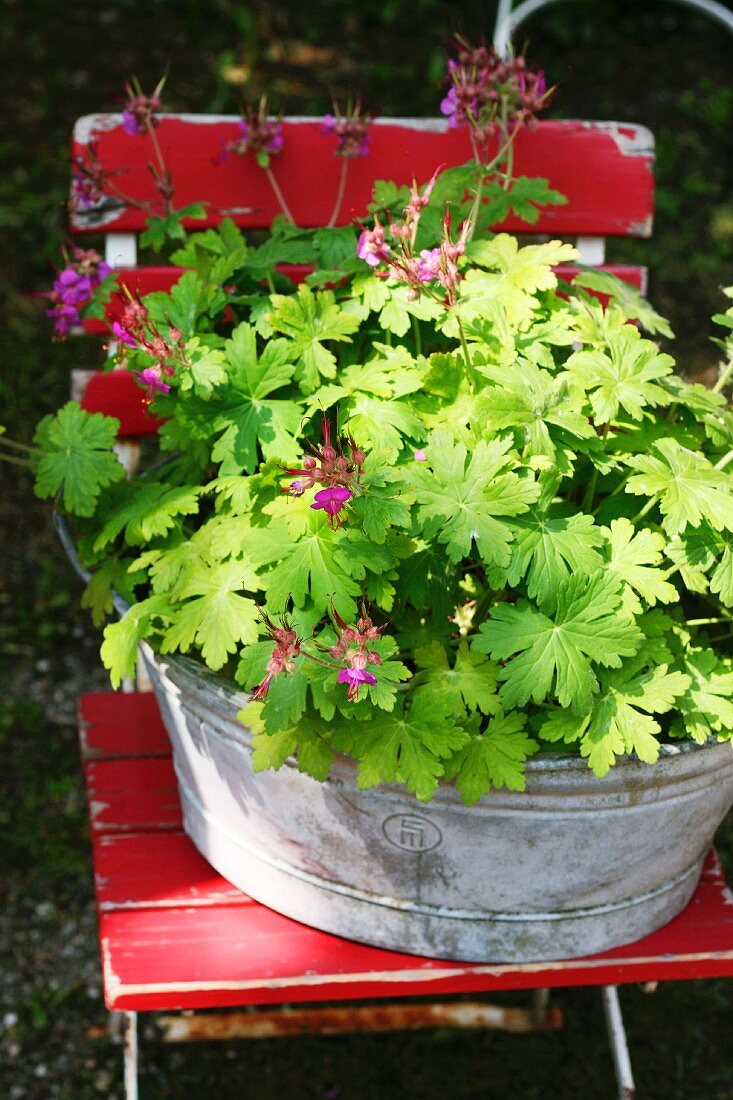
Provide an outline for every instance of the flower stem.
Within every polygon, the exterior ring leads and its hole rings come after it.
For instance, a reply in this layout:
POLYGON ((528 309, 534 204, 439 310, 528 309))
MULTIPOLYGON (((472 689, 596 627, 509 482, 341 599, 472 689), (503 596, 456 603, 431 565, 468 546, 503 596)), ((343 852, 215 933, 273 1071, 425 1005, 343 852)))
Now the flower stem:
POLYGON ((8 454, 0 454, 0 461, 9 463, 10 464, 25 468, 30 468, 31 464, 30 459, 24 459, 12 456, 8 454))
MULTIPOLYGON (((591 512, 597 484, 598 476, 598 467, 594 466, 584 499, 583 504, 583 511, 587 513, 591 512)), ((604 424, 601 436, 601 441, 605 440, 608 434, 610 423, 604 424)))
POLYGON ((300 651, 301 655, 321 666, 333 670, 338 670, 341 666, 327 661, 319 657, 305 649, 301 646, 300 651))
POLYGON ((730 616, 725 616, 723 617, 715 617, 703 618, 688 620, 686 624, 688 626, 697 626, 710 625, 730 622, 732 617, 730 616))
POLYGON ((418 357, 422 354, 422 345, 420 328, 418 319, 413 315, 411 315, 411 319, 414 342, 415 342, 415 352, 418 357))
POLYGON ((155 128, 149 120, 147 123, 147 130, 151 140, 157 163, 159 174, 164 177, 167 173, 167 168, 157 136, 155 132, 155 128))
POLYGON ((468 219, 470 226, 466 240, 471 240, 476 230, 478 223, 478 213, 482 197, 483 185, 483 173, 479 172, 477 176, 476 190, 468 219))
POLYGON ((641 519, 654 507, 657 502, 655 499, 650 499, 647 503, 630 521, 632 524, 636 524, 641 519))
POLYGON ((717 382, 712 388, 712 392, 717 393, 722 391, 729 381, 733 372, 733 357, 731 359, 721 374, 717 382))
POLYGON ((128 206, 137 209, 143 210, 149 213, 154 212, 154 206, 151 202, 134 199, 116 185, 108 180, 105 180, 105 187, 124 202, 128 206))
POLYGON ((714 469, 723 469, 733 458, 733 449, 730 449, 715 465, 714 469))
POLYGON ((38 449, 14 440, 11 438, 4 435, 0 435, 0 444, 15 449, 31 454, 36 454, 38 449))
POLYGON ((171 194, 163 194, 164 214, 166 217, 173 211, 173 182, 167 167, 158 139, 155 128, 148 119, 146 124, 148 134, 151 140, 157 163, 158 177, 161 181, 166 181, 170 186, 171 194))
POLYGON ((332 213, 326 227, 331 228, 335 226, 343 201, 345 193, 348 171, 349 161, 347 157, 342 157, 341 169, 337 193, 332 213))
POLYGON ((456 310, 456 317, 465 364, 467 381, 472 392, 474 388, 473 383, 473 373, 471 360, 464 330, 458 310, 456 310))
POLYGON ((269 182, 284 216, 291 224, 295 225, 294 219, 285 200, 283 193, 269 165, 264 168, 269 182))

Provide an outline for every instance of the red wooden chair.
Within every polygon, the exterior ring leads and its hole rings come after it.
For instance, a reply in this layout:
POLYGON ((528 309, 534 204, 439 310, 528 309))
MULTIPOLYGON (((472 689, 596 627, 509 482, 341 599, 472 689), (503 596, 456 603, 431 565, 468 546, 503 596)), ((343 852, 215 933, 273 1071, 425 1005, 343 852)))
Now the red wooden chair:
MULTIPOLYGON (((80 709, 82 752, 88 788, 106 1005, 126 1023, 125 1080, 127 1100, 137 1098, 137 1012, 246 1007, 246 1012, 162 1016, 158 1021, 165 1039, 180 1040, 443 1026, 498 1027, 518 1031, 559 1026, 561 1015, 546 1004, 548 986, 595 985, 602 987, 620 1097, 632 1098, 634 1089, 616 989, 619 983, 733 975, 733 901, 712 852, 695 898, 684 913, 657 933, 637 943, 592 958, 547 964, 476 965, 417 958, 340 940, 276 914, 237 891, 211 869, 184 834, 168 743, 152 695, 140 693, 86 695, 80 709), (535 990, 531 1009, 502 1008, 479 1002, 411 1003, 403 999, 419 995, 481 993, 510 989, 535 990), (386 998, 391 1004, 322 1008, 322 1003, 386 998), (311 1007, 272 1009, 283 1002, 311 1007)), ((516 173, 543 176, 569 200, 566 206, 547 208, 533 228, 512 218, 504 229, 576 237, 584 263, 603 265, 605 236, 649 236, 652 216, 652 138, 644 128, 610 123, 544 122, 516 139, 516 173)), ((266 228, 277 210, 269 184, 250 156, 218 162, 223 145, 237 133, 236 118, 165 116, 157 133, 177 184, 177 205, 207 199, 207 217, 189 226, 198 230, 228 216, 244 228, 266 228)), ((363 213, 375 178, 426 181, 438 164, 461 164, 471 156, 467 135, 436 120, 378 120, 369 158, 352 163, 342 224, 363 213)), ((273 165, 297 224, 318 225, 328 221, 340 171, 315 119, 286 119, 284 150, 273 165)), ((119 283, 145 291, 168 288, 179 275, 174 268, 136 266, 136 236, 144 227, 144 214, 133 206, 112 203, 73 217, 75 233, 106 233, 106 259, 119 270, 119 283)), ((125 169, 124 190, 137 199, 150 196, 147 143, 122 132, 119 116, 95 115, 79 120, 74 135, 75 154, 92 142, 106 170, 125 169)), ((77 378, 76 390, 87 410, 113 413, 121 419, 121 436, 127 440, 154 430, 131 376, 115 371, 77 378)), ((610 269, 643 290, 645 269, 615 266, 610 269)))

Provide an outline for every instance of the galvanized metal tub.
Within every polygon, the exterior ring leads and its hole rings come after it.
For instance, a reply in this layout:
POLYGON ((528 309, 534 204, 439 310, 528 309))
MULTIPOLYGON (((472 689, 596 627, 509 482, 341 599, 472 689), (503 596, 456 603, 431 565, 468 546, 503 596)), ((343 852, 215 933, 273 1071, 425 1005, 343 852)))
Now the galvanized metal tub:
POLYGON ((427 806, 395 786, 359 791, 352 762, 340 757, 326 783, 302 775, 291 760, 278 772, 252 773, 250 734, 235 717, 248 698, 189 659, 156 657, 146 646, 143 654, 172 744, 187 834, 222 876, 265 905, 306 924, 359 941, 410 953, 470 961, 525 961, 579 957, 633 941, 661 926, 683 909, 696 887, 704 854, 733 797, 733 744, 666 746, 654 767, 626 759, 599 781, 580 759, 549 754, 529 761, 526 793, 495 791, 468 809, 451 786, 442 786, 427 806))

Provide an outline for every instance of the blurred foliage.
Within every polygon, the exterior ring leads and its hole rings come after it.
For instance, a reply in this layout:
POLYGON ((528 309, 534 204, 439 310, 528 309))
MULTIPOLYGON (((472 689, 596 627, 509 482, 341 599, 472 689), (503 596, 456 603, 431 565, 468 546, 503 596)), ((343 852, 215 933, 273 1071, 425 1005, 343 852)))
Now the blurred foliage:
POLYGON ((0 880, 6 889, 12 886, 13 871, 23 868, 26 900, 39 899, 53 895, 60 902, 69 899, 79 900, 89 894, 89 855, 80 838, 86 830, 86 812, 82 777, 78 774, 76 734, 73 728, 54 726, 38 704, 18 701, 0 704, 0 750, 4 763, 0 787, 0 880), (28 744, 42 745, 42 755, 28 751, 28 744))

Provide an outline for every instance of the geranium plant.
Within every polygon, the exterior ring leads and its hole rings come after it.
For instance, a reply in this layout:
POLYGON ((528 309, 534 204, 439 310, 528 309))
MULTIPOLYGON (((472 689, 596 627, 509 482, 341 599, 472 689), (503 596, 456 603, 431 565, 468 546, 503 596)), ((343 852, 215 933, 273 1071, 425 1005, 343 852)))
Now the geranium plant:
MULTIPOLYGON (((241 720, 253 729, 256 767, 277 767, 294 753, 302 770, 324 779, 336 752, 356 759, 360 786, 399 781, 420 799, 429 799, 440 781, 453 781, 469 804, 493 787, 524 788, 524 761, 538 751, 581 753, 599 776, 626 753, 652 764, 663 740, 729 738, 733 729, 731 638, 733 632, 733 420, 725 399, 731 361, 712 390, 683 381, 653 338, 668 326, 634 291, 607 275, 585 271, 572 286, 560 285, 552 266, 578 258, 570 245, 557 241, 527 246, 488 229, 512 209, 530 221, 536 204, 560 200, 543 181, 514 180, 511 161, 513 136, 547 100, 544 79, 517 57, 507 62, 463 44, 451 66, 443 113, 471 130, 476 158, 409 189, 377 183, 372 207, 357 226, 303 231, 284 212, 265 243, 254 247, 230 221, 187 238, 170 258, 187 270, 170 292, 130 298, 114 326, 118 363, 135 373, 159 418, 158 452, 129 480, 113 451, 118 423, 70 403, 39 425, 33 453, 38 493, 73 518, 81 559, 93 574, 83 599, 99 624, 111 613, 114 590, 131 605, 126 615, 106 626, 102 655, 115 684, 132 671, 143 639, 161 654, 190 653, 252 694, 241 720), (313 267, 296 286, 280 270, 288 261, 313 267), (499 149, 488 163, 487 136, 497 132, 499 149)), ((241 139, 225 155, 256 155, 265 171, 282 143, 279 123, 261 106, 243 119, 241 139)), ((323 128, 345 160, 368 152, 369 115, 359 107, 328 116, 323 128)), ((139 96, 129 126, 154 126, 139 96)), ((717 319, 733 328, 732 310, 717 319)))

